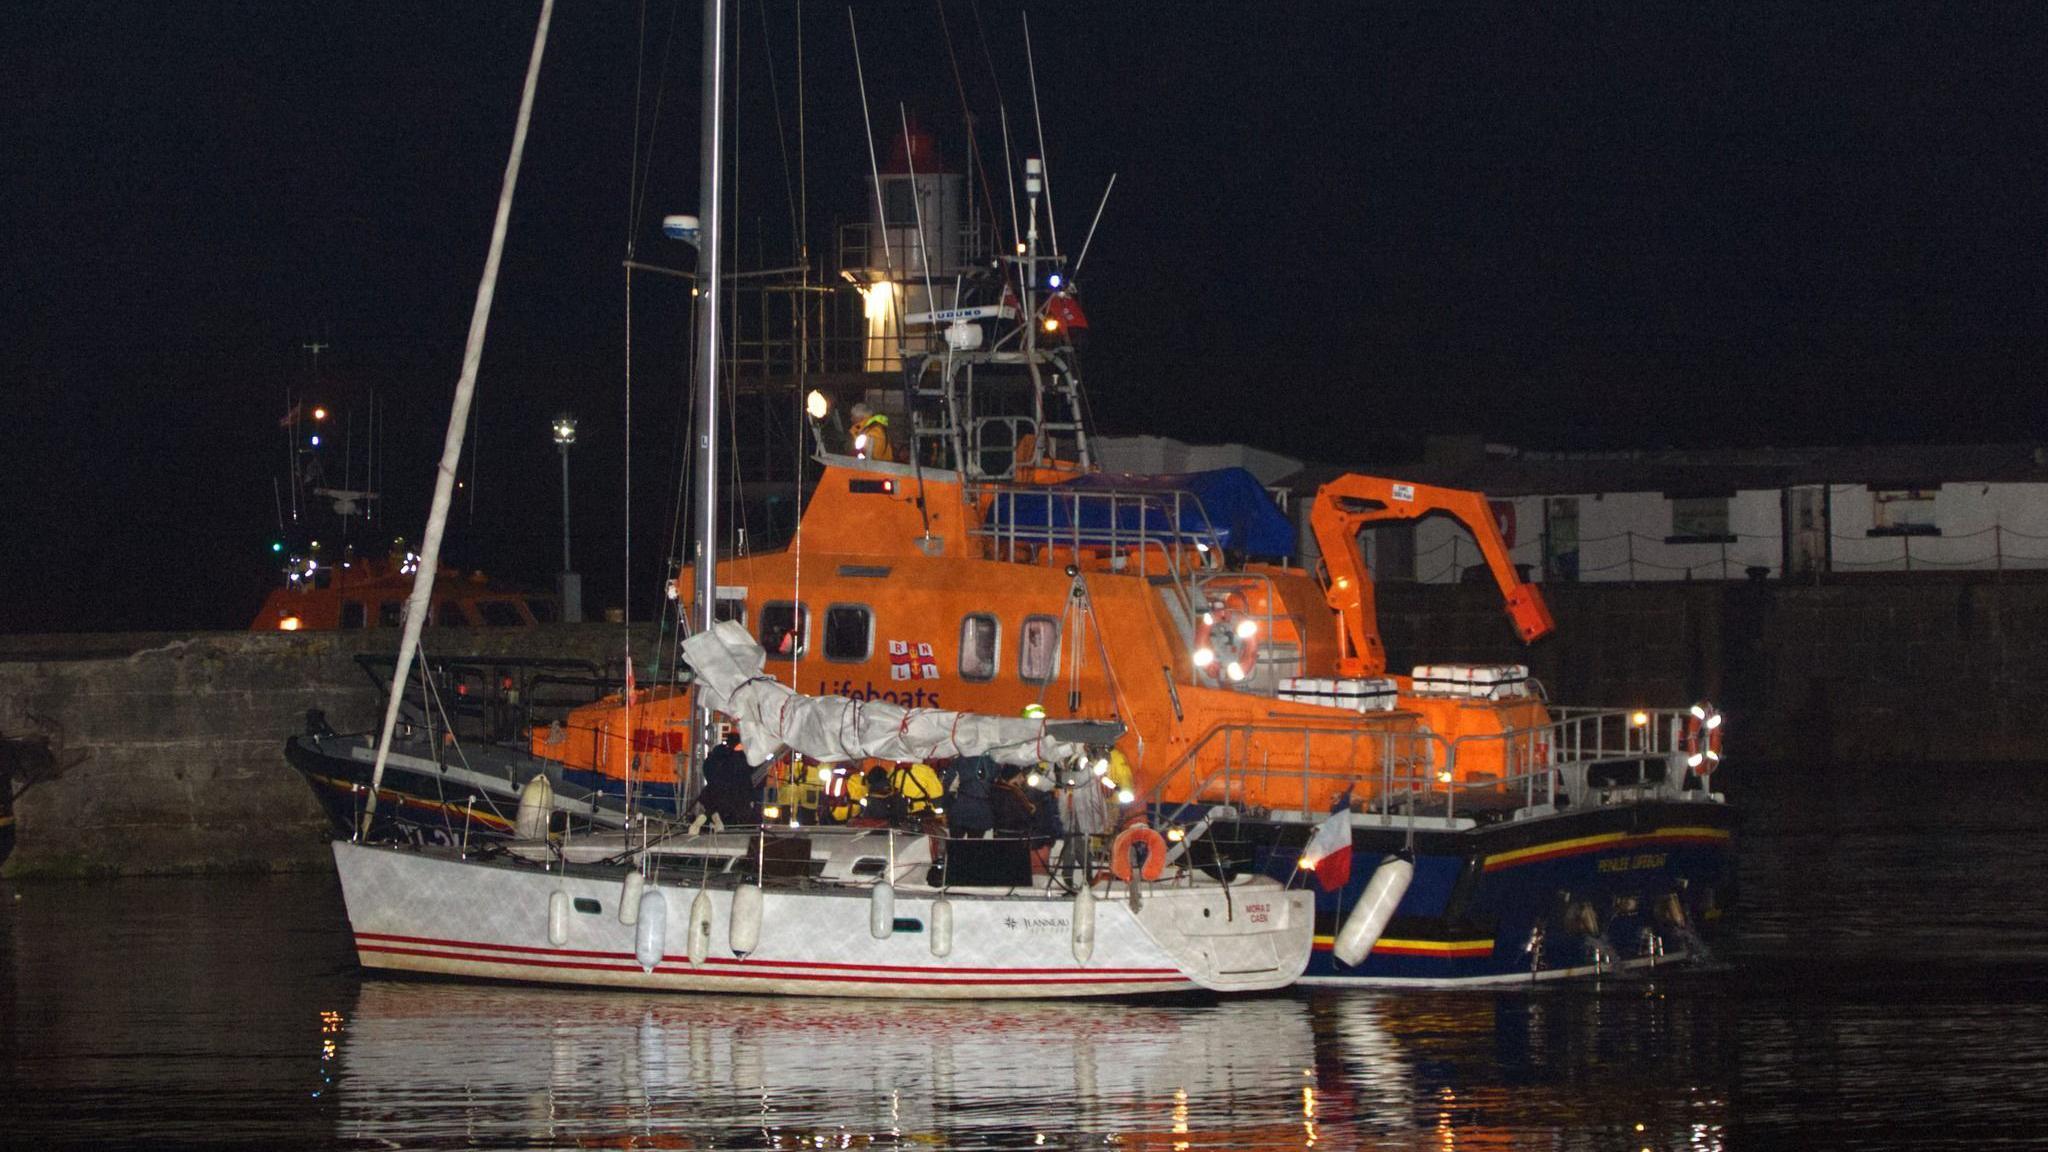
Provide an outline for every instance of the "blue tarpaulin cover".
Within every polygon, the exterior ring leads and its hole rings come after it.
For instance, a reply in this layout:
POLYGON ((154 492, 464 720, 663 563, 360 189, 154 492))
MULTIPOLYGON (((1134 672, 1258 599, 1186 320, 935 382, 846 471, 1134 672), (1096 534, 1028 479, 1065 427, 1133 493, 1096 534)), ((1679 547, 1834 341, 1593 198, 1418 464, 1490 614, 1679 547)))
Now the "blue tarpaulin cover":
POLYGON ((1140 530, 1156 537, 1178 534, 1194 539, 1204 538, 1203 512, 1220 545, 1252 556, 1273 557, 1291 555, 1295 549, 1295 530, 1257 479, 1244 468, 1223 469, 1175 474, 1094 473, 1036 492, 998 498, 990 512, 989 526, 1027 536, 1069 536, 1077 530, 1085 543, 1106 544, 1114 535, 1120 538, 1136 536, 1140 530), (1075 524, 1077 502, 1063 494, 1111 489, 1166 494, 1179 490, 1196 496, 1200 506, 1183 502, 1179 525, 1170 522, 1171 501, 1117 502, 1114 526, 1108 501, 1082 498, 1078 503, 1079 525, 1075 524))

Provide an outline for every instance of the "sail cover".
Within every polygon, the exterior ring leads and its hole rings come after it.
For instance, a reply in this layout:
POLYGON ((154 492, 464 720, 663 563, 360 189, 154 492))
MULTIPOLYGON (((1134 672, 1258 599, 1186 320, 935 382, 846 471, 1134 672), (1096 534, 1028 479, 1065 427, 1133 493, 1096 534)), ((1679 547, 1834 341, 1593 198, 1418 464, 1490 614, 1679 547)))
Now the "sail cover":
POLYGON ((683 640, 682 649, 707 697, 708 706, 737 720, 748 762, 756 767, 790 750, 817 761, 832 762, 869 758, 905 762, 984 755, 1002 764, 1023 766, 1070 761, 1082 755, 1087 747, 1054 734, 1062 726, 1039 719, 998 717, 927 708, 913 708, 835 696, 805 697, 765 674, 766 654, 744 627, 730 620, 683 640))
POLYGON ((989 527, 1027 539, 1049 536, 1057 542, 1076 536, 1085 544, 1098 546, 1129 541, 1138 535, 1206 540, 1211 532, 1222 547, 1254 556, 1286 556, 1296 552, 1294 528, 1255 476, 1241 467, 1172 474, 1093 473, 1036 491, 1004 491, 992 504, 988 516, 989 527), (1110 491, 1151 494, 1155 499, 1118 501, 1115 505, 1101 499, 1074 499, 1072 493, 1110 491), (1178 492, 1194 497, 1175 504, 1171 494, 1178 492))

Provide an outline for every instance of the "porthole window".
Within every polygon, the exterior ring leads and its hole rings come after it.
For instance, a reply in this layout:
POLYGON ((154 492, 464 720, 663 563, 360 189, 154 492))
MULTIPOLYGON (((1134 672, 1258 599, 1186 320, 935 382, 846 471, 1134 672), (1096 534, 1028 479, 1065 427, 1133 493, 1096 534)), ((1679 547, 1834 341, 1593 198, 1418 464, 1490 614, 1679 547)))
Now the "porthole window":
POLYGON ((1060 641, 1060 624, 1056 618, 1048 616, 1031 616, 1026 618, 1020 631, 1018 665, 1020 678, 1029 683, 1045 683, 1053 678, 1057 665, 1060 641))
POLYGON ((998 620, 991 614, 970 614, 963 620, 960 639, 959 672, 963 678, 972 681, 987 681, 993 679, 998 669, 1000 631, 998 620))
POLYGON ((771 658, 790 658, 802 655, 807 651, 809 612, 800 605, 787 601, 770 601, 762 607, 760 618, 759 639, 763 648, 771 658))
POLYGON ((835 604, 828 606, 825 619, 824 654, 827 660, 843 662, 865 662, 872 655, 873 641, 873 624, 871 610, 863 605, 835 604))

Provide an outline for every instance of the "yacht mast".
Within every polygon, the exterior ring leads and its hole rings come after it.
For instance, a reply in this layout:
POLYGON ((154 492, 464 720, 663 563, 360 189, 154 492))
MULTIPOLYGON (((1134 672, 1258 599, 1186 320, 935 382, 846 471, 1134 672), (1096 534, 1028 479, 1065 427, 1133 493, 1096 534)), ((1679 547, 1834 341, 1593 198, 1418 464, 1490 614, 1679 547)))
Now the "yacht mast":
POLYGON ((475 301, 467 343, 453 403, 413 588, 407 601, 402 638, 373 767, 371 786, 362 818, 361 833, 369 833, 408 676, 428 612, 438 564, 438 554, 455 483, 508 223, 552 14, 553 0, 543 0, 484 270, 475 301))
MULTIPOLYGON (((718 455, 715 449, 718 412, 721 313, 724 298, 722 197, 724 0, 704 0, 700 152, 700 212, 702 220, 697 284, 701 294, 697 304, 697 337, 698 359, 693 422, 695 431, 694 482, 697 500, 696 625, 699 631, 709 630, 715 621, 716 589, 718 455)), ((695 711, 696 733, 693 755, 701 759, 710 728, 708 709, 700 689, 695 711)))

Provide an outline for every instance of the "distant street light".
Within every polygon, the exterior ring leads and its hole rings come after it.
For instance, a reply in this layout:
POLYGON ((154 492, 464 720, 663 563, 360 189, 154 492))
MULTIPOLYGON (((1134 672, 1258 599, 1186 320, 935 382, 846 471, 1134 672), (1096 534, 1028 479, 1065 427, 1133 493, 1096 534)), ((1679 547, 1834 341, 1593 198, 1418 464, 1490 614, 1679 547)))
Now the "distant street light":
POLYGON ((552 426, 553 438, 561 459, 562 489, 562 568, 558 581, 562 604, 562 617, 565 622, 578 623, 582 621, 580 589, 580 577, 572 571, 570 540, 570 518, 568 450, 576 439, 576 422, 572 416, 564 413, 555 419, 552 426))

